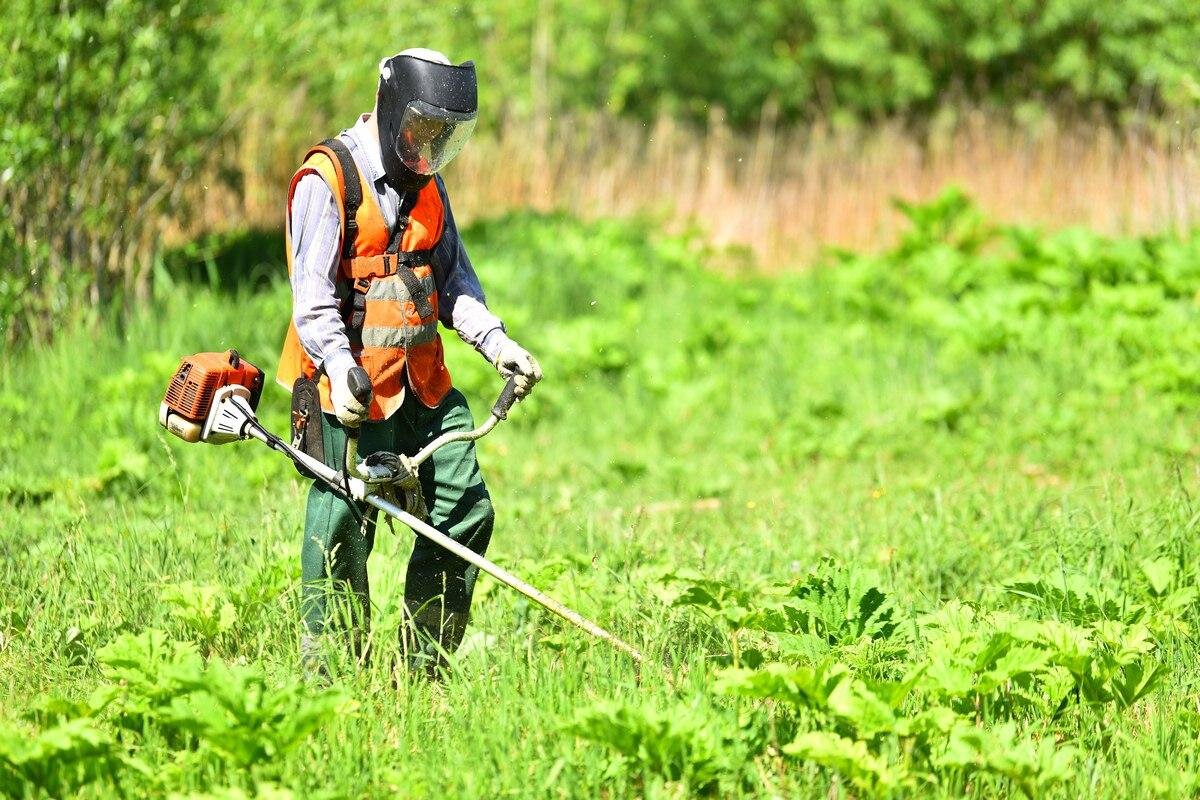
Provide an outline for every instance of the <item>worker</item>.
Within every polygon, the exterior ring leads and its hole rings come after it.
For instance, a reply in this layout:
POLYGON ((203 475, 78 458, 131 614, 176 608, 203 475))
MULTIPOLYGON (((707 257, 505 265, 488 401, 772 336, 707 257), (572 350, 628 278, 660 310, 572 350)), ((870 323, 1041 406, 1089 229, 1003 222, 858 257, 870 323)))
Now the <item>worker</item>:
MULTIPOLYGON (((504 378, 513 377, 518 398, 527 395, 543 375, 535 358, 508 335, 504 323, 490 310, 455 223, 441 170, 459 153, 474 129, 477 113, 476 73, 472 61, 454 66, 443 53, 417 47, 381 61, 374 109, 349 129, 311 149, 290 183, 287 206, 287 253, 294 309, 279 366, 278 381, 290 390, 297 382, 314 381, 322 412, 319 441, 325 463, 341 468, 350 428, 360 427, 359 455, 382 451, 411 454, 443 432, 472 430, 473 420, 464 396, 452 386, 437 325, 439 321, 485 357, 504 378), (368 374, 373 392, 368 404, 355 397, 349 375, 358 366, 368 374)), ((348 627, 354 653, 363 658, 370 613, 367 561, 374 543, 375 520, 364 505, 351 503, 317 480, 309 490, 302 551, 303 626, 300 647, 305 667, 325 670, 326 633, 348 627), (340 607, 337 597, 350 597, 349 607, 340 607)), ((435 676, 460 642, 468 621, 477 569, 422 537, 416 537, 406 574, 400 643, 408 666, 435 676)), ((432 526, 481 555, 492 536, 494 511, 471 441, 442 446, 418 471, 432 526)))

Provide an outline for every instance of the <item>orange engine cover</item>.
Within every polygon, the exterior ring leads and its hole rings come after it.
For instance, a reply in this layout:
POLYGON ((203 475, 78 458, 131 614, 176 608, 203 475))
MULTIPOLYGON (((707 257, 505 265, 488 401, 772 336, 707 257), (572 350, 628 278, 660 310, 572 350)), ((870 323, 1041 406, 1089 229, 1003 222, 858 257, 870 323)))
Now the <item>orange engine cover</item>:
POLYGON ((182 360, 167 389, 163 402, 164 410, 195 423, 202 423, 208 416, 215 392, 222 387, 230 385, 241 385, 251 393, 250 406, 256 409, 263 388, 264 378, 262 370, 240 357, 235 349, 220 353, 201 353, 186 357, 182 360))

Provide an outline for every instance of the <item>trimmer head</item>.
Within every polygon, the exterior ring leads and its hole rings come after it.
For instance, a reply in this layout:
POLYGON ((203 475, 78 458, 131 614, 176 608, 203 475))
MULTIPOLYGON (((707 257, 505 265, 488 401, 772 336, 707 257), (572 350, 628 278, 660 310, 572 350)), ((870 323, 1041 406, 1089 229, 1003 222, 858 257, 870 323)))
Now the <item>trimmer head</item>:
POLYGON ((169 385, 160 408, 159 421, 163 427, 185 441, 192 442, 202 441, 218 444, 242 438, 246 422, 255 421, 254 413, 261 395, 264 379, 262 370, 240 357, 235 349, 221 353, 201 353, 183 358, 169 385))

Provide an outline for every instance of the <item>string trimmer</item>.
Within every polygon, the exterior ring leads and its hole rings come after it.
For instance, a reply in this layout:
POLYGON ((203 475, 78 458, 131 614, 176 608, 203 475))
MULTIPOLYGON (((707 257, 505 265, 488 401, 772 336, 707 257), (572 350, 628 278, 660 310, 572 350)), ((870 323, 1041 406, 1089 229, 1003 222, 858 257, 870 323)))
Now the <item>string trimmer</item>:
MULTIPOLYGON (((506 418, 516 399, 514 379, 509 379, 485 422, 472 431, 444 433, 413 456, 402 454, 375 454, 362 462, 358 458, 358 430, 347 428, 348 439, 343 470, 334 469, 267 430, 257 419, 256 410, 263 386, 263 372, 231 350, 224 353, 202 353, 184 358, 169 385, 160 409, 159 424, 185 441, 221 444, 244 439, 255 439, 290 458, 299 470, 320 480, 343 497, 371 505, 538 604, 591 635, 606 642, 642 664, 643 657, 637 649, 501 567, 435 529, 415 513, 423 503, 413 502, 411 492, 420 492, 415 480, 418 468, 439 448, 453 442, 480 439, 506 418), (408 488, 408 508, 401 508, 391 497, 395 485, 408 488)), ((365 371, 357 367, 350 373, 351 391, 365 405, 369 405, 372 389, 365 371)))

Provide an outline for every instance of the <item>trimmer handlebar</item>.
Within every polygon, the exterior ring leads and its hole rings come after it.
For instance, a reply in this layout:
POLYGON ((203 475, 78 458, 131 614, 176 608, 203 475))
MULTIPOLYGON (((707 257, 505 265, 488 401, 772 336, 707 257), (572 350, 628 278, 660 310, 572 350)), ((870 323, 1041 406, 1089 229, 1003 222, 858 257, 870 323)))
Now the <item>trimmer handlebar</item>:
POLYGON ((511 375, 508 379, 499 397, 493 407, 491 411, 492 416, 499 420, 503 420, 507 418, 507 414, 518 400, 516 393, 516 377, 511 375))
MULTIPOLYGON (((419 467, 438 449, 453 442, 478 440, 489 433, 499 422, 507 418, 508 413, 517 402, 515 377, 510 377, 490 412, 488 419, 471 431, 460 431, 446 433, 431 442, 410 458, 402 459, 401 463, 414 475, 419 467)), ((385 475, 377 466, 360 469, 358 455, 358 440, 359 428, 347 428, 346 471, 350 476, 370 483, 393 482, 405 479, 406 475, 385 475)), ((354 371, 351 375, 351 390, 358 397, 353 380, 354 371)), ((367 389, 369 398, 370 384, 367 378, 367 389)))

